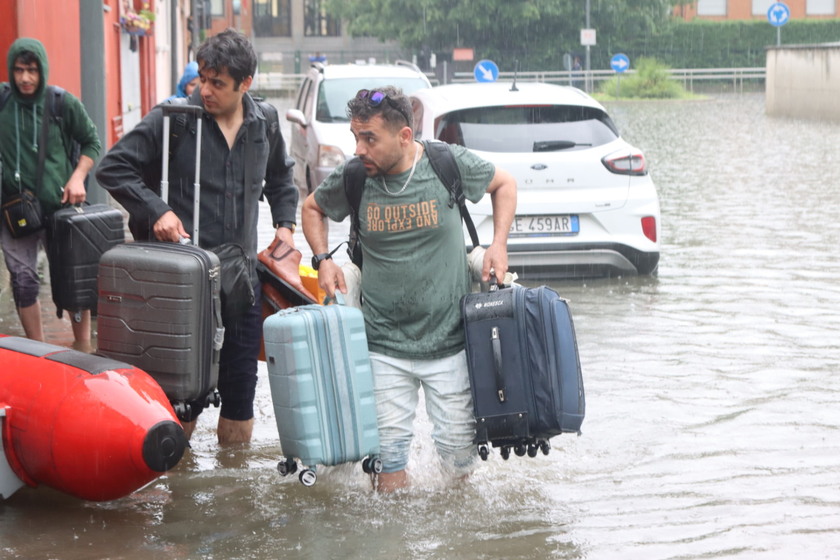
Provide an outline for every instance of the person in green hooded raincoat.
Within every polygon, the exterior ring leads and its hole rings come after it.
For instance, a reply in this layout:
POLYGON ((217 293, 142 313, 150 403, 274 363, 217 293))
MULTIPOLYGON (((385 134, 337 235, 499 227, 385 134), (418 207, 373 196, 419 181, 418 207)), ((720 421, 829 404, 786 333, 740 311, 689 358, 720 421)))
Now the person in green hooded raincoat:
MULTIPOLYGON (((79 99, 69 92, 65 93, 60 125, 53 119, 47 124, 46 147, 41 146, 41 122, 44 114, 49 68, 46 50, 41 42, 32 38, 19 38, 10 47, 7 57, 9 83, 0 86, 9 93, 0 111, 0 161, 3 202, 22 189, 28 189, 37 195, 46 218, 65 204, 80 204, 86 200, 85 180, 100 152, 101 145, 96 128, 79 99), (79 142, 81 149, 78 163, 74 166, 65 146, 68 138, 79 142), (45 149, 41 183, 37 184, 39 152, 45 149)), ((4 224, 0 229, 0 244, 11 279, 13 298, 25 333, 28 338, 45 341, 39 299, 38 251, 48 243, 45 229, 15 239, 4 224)), ((72 322, 76 349, 90 351, 90 310, 80 313, 80 320, 72 322)))

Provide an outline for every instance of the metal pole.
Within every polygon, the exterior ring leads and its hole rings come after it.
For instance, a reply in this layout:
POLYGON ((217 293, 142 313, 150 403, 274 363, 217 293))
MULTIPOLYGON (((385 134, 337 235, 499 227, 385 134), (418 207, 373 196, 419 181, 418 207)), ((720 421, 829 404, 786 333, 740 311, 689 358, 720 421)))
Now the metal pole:
POLYGON ((198 49, 200 41, 200 35, 199 30, 200 24, 197 18, 198 8, 198 3, 204 0, 191 0, 190 5, 190 11, 191 19, 193 23, 192 27, 191 42, 191 50, 193 54, 192 59, 195 59, 195 54, 198 49))
MULTIPOLYGON (((79 54, 80 60, 85 61, 81 65, 81 97, 87 113, 96 126, 102 147, 100 152, 103 156, 108 147, 106 143, 106 132, 108 128, 106 105, 105 42, 103 20, 103 3, 84 1, 79 3, 80 29, 81 41, 79 54)), ((107 199, 106 191, 99 186, 92 172, 88 177, 87 200, 92 203, 105 203, 107 199)))
POLYGON ((171 86, 170 90, 174 92, 180 78, 180 69, 183 63, 180 57, 180 51, 178 11, 178 2, 174 0, 170 0, 170 27, 169 31, 170 35, 170 62, 171 66, 170 71, 171 86))
MULTIPOLYGON (((590 72, 591 68, 590 59, 590 45, 586 45, 585 66, 586 75, 585 84, 585 91, 588 93, 592 91, 591 84, 591 77, 590 72)), ((591 29, 590 24, 590 0, 586 0, 586 21, 585 25, 586 29, 591 29)))

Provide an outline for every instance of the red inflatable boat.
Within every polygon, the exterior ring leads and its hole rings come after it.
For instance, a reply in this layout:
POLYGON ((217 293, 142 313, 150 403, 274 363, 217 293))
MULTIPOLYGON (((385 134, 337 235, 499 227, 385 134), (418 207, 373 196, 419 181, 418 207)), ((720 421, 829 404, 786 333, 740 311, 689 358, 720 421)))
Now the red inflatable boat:
POLYGON ((182 428, 161 388, 148 374, 126 363, 28 339, 0 335, 0 498, 5 498, 25 484, 32 486, 43 484, 86 500, 103 501, 123 497, 142 487, 176 465, 184 453, 187 441, 182 428))

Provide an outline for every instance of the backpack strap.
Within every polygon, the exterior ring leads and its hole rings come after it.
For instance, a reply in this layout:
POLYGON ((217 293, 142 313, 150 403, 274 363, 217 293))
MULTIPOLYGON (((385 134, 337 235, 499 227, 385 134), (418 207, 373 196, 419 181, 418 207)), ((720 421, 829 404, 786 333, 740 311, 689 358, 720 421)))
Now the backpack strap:
POLYGON ((0 85, 0 110, 2 110, 7 102, 11 95, 11 86, 9 82, 5 82, 0 85))
POLYGON ((360 226, 359 211, 363 189, 367 175, 365 168, 358 156, 346 161, 343 177, 345 194, 351 209, 351 225, 348 243, 348 255, 353 263, 361 269, 362 263, 362 256, 361 247, 359 243, 359 234, 360 226))
POLYGON ((66 91, 59 86, 51 85, 47 85, 47 94, 49 98, 49 103, 51 103, 51 118, 61 126, 63 126, 63 118, 64 102, 66 91))
MULTIPOLYGON (((36 171, 35 190, 36 193, 42 190, 43 175, 47 148, 48 131, 49 121, 53 119, 54 112, 56 103, 53 98, 55 97, 53 86, 47 86, 46 93, 48 98, 44 104, 44 110, 41 121, 40 133, 38 151, 38 162, 36 171)), ((63 108, 63 93, 60 93, 62 100, 62 110, 63 108)))
POLYGON ((466 225, 474 248, 480 245, 476 229, 466 206, 466 199, 463 192, 460 172, 449 144, 442 142, 435 142, 425 139, 422 143, 428 156, 433 169, 450 194, 449 207, 452 208, 454 204, 458 204, 462 219, 466 225))
MULTIPOLYGON (((78 163, 81 153, 81 145, 71 137, 71 133, 65 128, 64 111, 66 90, 58 86, 48 84, 47 89, 48 102, 50 103, 50 118, 59 128, 64 146, 69 160, 74 170, 78 163)), ((84 183, 87 185, 87 176, 84 183)))

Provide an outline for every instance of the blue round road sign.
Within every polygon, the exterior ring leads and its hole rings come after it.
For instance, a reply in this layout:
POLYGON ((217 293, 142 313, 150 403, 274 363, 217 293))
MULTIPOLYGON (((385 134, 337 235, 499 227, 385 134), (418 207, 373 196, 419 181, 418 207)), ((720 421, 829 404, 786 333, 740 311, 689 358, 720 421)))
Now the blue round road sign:
POLYGON ((474 75, 477 82, 494 82, 498 79, 499 71, 498 66, 493 61, 487 60, 481 60, 476 65, 474 69, 474 75))
POLYGON ((767 13, 767 17, 770 24, 775 27, 780 27, 787 23, 790 19, 790 10, 788 6, 781 2, 776 2, 769 7, 767 13))
POLYGON ((629 69, 630 65, 630 60, 626 55, 622 53, 618 53, 612 57, 610 63, 613 70, 618 73, 621 73, 629 69))

